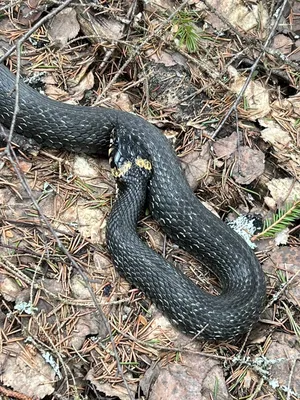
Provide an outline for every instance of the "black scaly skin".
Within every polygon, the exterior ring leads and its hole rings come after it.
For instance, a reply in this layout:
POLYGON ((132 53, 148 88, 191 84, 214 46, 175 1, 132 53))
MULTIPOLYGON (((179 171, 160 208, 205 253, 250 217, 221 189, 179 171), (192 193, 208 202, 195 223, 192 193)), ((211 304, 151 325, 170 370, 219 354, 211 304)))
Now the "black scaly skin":
MULTIPOLYGON (((229 339, 247 331, 258 319, 264 303, 266 289, 264 275, 255 255, 242 238, 205 208, 190 189, 181 169, 177 158, 169 142, 159 130, 138 116, 111 109, 83 107, 64 104, 48 99, 21 82, 20 87, 20 110, 15 131, 39 142, 45 147, 66 149, 72 151, 98 154, 107 152, 112 129, 118 137, 138 149, 142 149, 148 155, 153 167, 153 174, 148 186, 149 203, 153 216, 171 238, 183 248, 195 256, 217 275, 222 285, 222 292, 220 296, 213 296, 200 289, 176 269, 172 267, 140 241, 132 230, 136 223, 136 212, 131 207, 141 207, 144 194, 138 193, 136 199, 131 192, 125 196, 130 197, 130 203, 124 206, 117 205, 113 213, 115 219, 120 223, 115 225, 114 235, 120 235, 121 246, 114 251, 113 257, 120 271, 127 279, 147 294, 168 317, 184 331, 196 335, 206 326, 200 336, 209 339, 229 339), (120 225, 120 231, 115 231, 120 225), (117 253, 122 250, 122 255, 117 253)), ((14 107, 14 77, 4 66, 0 64, 0 122, 9 127, 14 107)))

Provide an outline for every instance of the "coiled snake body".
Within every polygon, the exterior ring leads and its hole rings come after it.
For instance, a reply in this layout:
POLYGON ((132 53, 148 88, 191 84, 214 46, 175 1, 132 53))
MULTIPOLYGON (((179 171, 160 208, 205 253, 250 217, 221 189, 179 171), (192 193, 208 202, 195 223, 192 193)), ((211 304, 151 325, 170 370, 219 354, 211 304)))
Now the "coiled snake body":
MULTIPOLYGON (((222 286, 222 294, 214 296, 202 290, 192 282, 179 270, 173 267, 141 241, 136 232, 136 223, 138 210, 144 202, 147 184, 137 184, 136 193, 129 191, 113 209, 108 237, 113 259, 119 271, 133 284, 146 293, 168 317, 184 331, 208 339, 225 339, 234 337, 248 330, 258 319, 265 299, 265 280, 261 267, 251 249, 238 235, 204 207, 196 197, 186 181, 174 151, 165 136, 156 128, 138 116, 112 109, 75 106, 61 103, 47 98, 21 82, 19 87, 20 93, 19 111, 15 131, 40 143, 45 147, 54 148, 62 148, 72 151, 99 154, 107 153, 112 132, 124 143, 128 143, 132 150, 138 156, 141 151, 146 154, 152 165, 153 173, 148 186, 149 205, 153 216, 159 223, 168 236, 203 263, 219 278, 222 286)), ((0 64, 0 122, 7 126, 11 123, 15 99, 14 92, 15 78, 4 66, 0 64)))

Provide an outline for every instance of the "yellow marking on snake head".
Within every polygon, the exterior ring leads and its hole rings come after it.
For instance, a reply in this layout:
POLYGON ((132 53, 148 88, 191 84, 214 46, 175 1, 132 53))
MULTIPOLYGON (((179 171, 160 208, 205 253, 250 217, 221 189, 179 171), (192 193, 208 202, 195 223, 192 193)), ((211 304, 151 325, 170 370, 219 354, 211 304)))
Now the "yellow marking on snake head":
POLYGON ((147 170, 151 171, 152 167, 152 165, 150 161, 139 157, 135 159, 135 161, 136 165, 147 170))
POLYGON ((112 175, 116 178, 122 177, 132 166, 132 163, 130 161, 126 161, 120 168, 113 168, 112 171, 112 175))

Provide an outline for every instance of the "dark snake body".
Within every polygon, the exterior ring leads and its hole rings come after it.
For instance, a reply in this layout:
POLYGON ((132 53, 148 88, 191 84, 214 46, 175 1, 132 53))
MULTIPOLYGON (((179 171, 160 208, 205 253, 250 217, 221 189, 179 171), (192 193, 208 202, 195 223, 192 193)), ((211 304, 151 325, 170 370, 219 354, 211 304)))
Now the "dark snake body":
MULTIPOLYGON (((111 133, 113 129, 122 138, 148 154, 153 167, 153 174, 148 187, 149 203, 152 214, 169 237, 207 266, 220 280, 223 292, 218 296, 211 295, 200 289, 179 271, 146 246, 132 230, 135 224, 130 205, 115 207, 113 213, 120 227, 119 247, 115 247, 113 258, 120 272, 133 284, 146 293, 168 317, 184 331, 196 335, 200 332, 202 337, 209 339, 225 339, 234 337, 247 331, 258 319, 263 306, 265 295, 265 280, 261 267, 252 251, 241 237, 205 208, 196 197, 186 181, 175 153, 165 136, 156 128, 138 116, 112 109, 84 107, 65 104, 47 98, 21 82, 20 87, 20 105, 15 131, 29 138, 33 138, 45 147, 52 148, 61 148, 76 152, 99 154, 107 152, 111 133)), ((4 66, 0 64, 0 122, 6 126, 10 125, 14 108, 14 92, 15 78, 4 66)), ((138 202, 142 202, 145 195, 139 192, 136 196, 138 202)), ((141 186, 140 191, 146 191, 141 186)))

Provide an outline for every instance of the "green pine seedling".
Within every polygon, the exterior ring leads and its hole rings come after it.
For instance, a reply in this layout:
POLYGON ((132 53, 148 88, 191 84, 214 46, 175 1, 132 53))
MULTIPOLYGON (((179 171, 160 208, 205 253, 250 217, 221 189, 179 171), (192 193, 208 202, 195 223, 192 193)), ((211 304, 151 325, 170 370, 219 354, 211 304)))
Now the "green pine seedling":
POLYGON ((263 231, 255 236, 255 239, 262 237, 273 237, 291 225, 297 220, 300 219, 300 200, 297 200, 291 203, 287 203, 284 207, 279 209, 270 219, 265 220, 264 225, 263 231))

